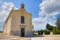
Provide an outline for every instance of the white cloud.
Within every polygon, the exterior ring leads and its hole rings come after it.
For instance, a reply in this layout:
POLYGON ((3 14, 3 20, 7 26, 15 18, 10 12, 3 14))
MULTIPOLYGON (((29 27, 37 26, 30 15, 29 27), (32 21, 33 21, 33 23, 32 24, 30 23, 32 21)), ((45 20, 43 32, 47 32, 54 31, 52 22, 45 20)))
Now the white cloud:
POLYGON ((4 2, 1 7, 0 14, 0 21, 5 21, 6 17, 8 16, 13 7, 15 8, 13 9, 17 9, 12 2, 4 2))
MULTIPOLYGON (((41 12, 51 14, 53 13, 53 15, 58 14, 60 11, 60 0, 44 0, 40 5, 41 12)), ((40 14, 40 13, 39 12, 39 14, 40 14)))
POLYGON ((41 29, 39 30, 43 29, 47 29, 45 27, 47 23, 47 18, 42 16, 35 18, 34 17, 32 21, 33 23, 35 31, 36 30, 38 30, 41 29))
MULTIPOLYGON (((42 3, 41 2, 39 6, 41 11, 39 13, 39 17, 35 18, 33 18, 33 23, 34 27, 39 27, 38 28, 39 29, 45 29, 46 24, 48 23, 52 25, 55 25, 56 19, 56 14, 57 16, 60 12, 60 0, 43 0, 42 3)), ((35 28, 35 29, 36 29, 36 28, 35 28)))
POLYGON ((0 8, 0 22, 1 26, 0 27, 3 28, 4 23, 6 19, 13 7, 16 8, 12 2, 3 2, 1 5, 3 6, 0 6, 1 10, 0 8))
POLYGON ((8 2, 4 2, 1 8, 3 9, 0 11, 0 21, 4 21, 5 19, 8 15, 14 5, 12 2, 6 3, 8 2))

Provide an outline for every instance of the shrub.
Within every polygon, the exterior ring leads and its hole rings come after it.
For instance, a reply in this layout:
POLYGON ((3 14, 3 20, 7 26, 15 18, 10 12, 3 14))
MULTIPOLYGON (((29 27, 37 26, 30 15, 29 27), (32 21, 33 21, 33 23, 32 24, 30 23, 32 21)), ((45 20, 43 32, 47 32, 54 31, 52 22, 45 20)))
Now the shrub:
POLYGON ((44 31, 43 30, 39 30, 41 31, 38 31, 38 35, 42 35, 44 31))
POLYGON ((47 35, 50 34, 50 31, 46 30, 43 32, 47 35))

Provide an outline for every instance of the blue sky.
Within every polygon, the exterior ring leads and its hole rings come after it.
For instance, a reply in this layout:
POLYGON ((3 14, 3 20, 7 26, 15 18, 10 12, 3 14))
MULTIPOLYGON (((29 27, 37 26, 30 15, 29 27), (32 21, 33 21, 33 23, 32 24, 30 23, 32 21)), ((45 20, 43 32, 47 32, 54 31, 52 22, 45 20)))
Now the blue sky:
POLYGON ((33 17, 37 17, 40 9, 39 10, 39 5, 42 1, 43 0, 36 1, 38 0, 2 0, 0 1, 7 2, 13 2, 15 6, 15 7, 19 8, 22 3, 25 4, 25 9, 34 16, 31 17, 35 18, 33 17))
POLYGON ((60 0, 0 0, 0 7, 1 5, 0 10, 0 30, 3 30, 3 27, 5 20, 12 8, 13 6, 15 10, 16 9, 21 7, 20 6, 23 2, 25 4, 25 8, 28 12, 32 14, 32 23, 34 26, 34 30, 38 30, 45 29, 47 28, 45 27, 48 22, 49 24, 55 26, 57 16, 58 17, 60 17, 60 3, 59 5, 60 1, 60 0))

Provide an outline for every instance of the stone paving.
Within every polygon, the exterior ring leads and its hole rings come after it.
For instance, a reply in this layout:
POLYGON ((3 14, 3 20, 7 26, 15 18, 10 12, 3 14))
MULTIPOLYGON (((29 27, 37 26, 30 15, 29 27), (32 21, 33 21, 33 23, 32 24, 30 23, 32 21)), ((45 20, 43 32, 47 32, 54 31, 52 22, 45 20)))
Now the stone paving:
POLYGON ((32 40, 60 40, 60 35, 46 35, 43 37, 36 37, 30 39, 32 40))
POLYGON ((11 35, 13 36, 8 36, 4 34, 0 34, 0 40, 30 40, 30 38, 26 38, 15 36, 11 35))
POLYGON ((23 37, 13 36, 9 36, 2 34, 0 34, 0 40, 60 40, 60 35, 46 35, 43 37, 23 37))
MULTIPOLYGON (((36 37, 30 37, 31 40, 60 40, 60 35, 44 35, 42 36, 38 37, 40 36, 36 37)), ((28 37, 27 36, 27 38, 28 38, 28 37)))

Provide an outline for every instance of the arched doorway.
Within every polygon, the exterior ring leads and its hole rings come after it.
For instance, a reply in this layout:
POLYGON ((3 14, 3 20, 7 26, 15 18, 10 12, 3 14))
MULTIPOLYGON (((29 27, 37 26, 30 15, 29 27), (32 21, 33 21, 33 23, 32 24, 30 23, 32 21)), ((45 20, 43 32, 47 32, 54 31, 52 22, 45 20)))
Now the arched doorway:
POLYGON ((24 37, 25 35, 25 29, 23 28, 21 28, 21 37, 24 37))

